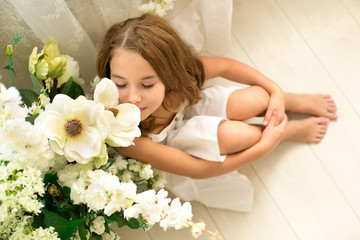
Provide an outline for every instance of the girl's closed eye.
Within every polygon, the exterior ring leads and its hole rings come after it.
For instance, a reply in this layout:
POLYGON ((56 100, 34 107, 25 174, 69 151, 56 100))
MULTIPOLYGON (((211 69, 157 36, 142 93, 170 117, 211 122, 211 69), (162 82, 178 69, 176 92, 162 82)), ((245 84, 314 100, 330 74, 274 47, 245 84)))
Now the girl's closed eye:
POLYGON ((126 86, 126 84, 121 84, 115 83, 116 87, 119 88, 125 88, 126 86))
POLYGON ((151 88, 155 85, 153 84, 142 84, 143 88, 148 89, 146 88, 151 88))

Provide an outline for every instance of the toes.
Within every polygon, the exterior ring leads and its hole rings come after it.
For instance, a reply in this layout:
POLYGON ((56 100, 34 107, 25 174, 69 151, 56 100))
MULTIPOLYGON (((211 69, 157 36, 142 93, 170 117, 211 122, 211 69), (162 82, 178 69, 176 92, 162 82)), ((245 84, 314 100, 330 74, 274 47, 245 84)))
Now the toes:
POLYGON ((325 125, 327 125, 329 122, 330 121, 329 118, 325 117, 319 117, 318 119, 317 117, 318 123, 318 124, 325 125))

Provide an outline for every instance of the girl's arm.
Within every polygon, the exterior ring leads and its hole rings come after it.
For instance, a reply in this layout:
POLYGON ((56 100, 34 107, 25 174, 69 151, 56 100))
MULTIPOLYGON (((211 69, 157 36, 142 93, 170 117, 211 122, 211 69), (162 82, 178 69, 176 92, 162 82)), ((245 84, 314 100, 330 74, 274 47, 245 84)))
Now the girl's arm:
POLYGON ((273 148, 278 145, 282 138, 287 121, 286 117, 280 125, 275 126, 275 118, 272 119, 264 131, 261 140, 250 148, 238 153, 232 154, 227 156, 224 162, 214 162, 197 158, 175 148, 153 142, 149 137, 140 137, 135 139, 133 146, 115 149, 121 154, 152 165, 153 168, 193 178, 206 178, 221 175, 235 170, 251 162, 262 158, 272 151, 273 148))
POLYGON ((264 118, 264 126, 269 122, 273 112, 276 111, 277 113, 277 118, 276 125, 280 123, 284 119, 285 113, 285 96, 280 86, 256 70, 249 66, 245 64, 235 60, 229 58, 219 57, 200 57, 202 62, 205 70, 205 78, 209 79, 217 77, 222 77, 232 81, 249 85, 256 85, 261 87, 265 89, 271 96, 269 106, 266 114, 264 118))

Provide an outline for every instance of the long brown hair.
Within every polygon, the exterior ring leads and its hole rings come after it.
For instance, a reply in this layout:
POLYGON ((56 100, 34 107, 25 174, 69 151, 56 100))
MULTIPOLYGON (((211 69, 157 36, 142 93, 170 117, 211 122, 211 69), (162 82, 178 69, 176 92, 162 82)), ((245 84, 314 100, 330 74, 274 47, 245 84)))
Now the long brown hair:
MULTIPOLYGON (((96 66, 99 77, 101 78, 105 77, 110 78, 110 63, 112 56, 113 50, 121 48, 138 53, 151 65, 165 86, 165 96, 162 105, 167 111, 176 112, 180 109, 181 105, 177 106, 173 106, 170 101, 170 93, 176 93, 182 97, 182 103, 186 102, 190 105, 195 104, 200 98, 200 89, 204 82, 204 68, 200 60, 192 53, 190 49, 179 36, 169 23, 160 17, 145 14, 140 17, 129 19, 123 22, 117 23, 110 27, 106 33, 101 48, 97 57, 96 66)), ((154 121, 154 117, 150 116, 145 120, 141 122, 142 135, 146 135, 154 130, 155 126, 154 121)))

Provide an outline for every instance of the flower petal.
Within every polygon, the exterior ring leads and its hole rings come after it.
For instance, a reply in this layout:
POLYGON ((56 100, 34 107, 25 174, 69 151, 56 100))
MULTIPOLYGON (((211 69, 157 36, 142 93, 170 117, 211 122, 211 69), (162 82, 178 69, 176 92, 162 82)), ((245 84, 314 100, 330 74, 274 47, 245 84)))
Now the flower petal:
POLYGON ((97 128, 89 126, 86 126, 82 131, 80 136, 72 138, 67 138, 67 140, 64 148, 64 152, 69 161, 75 161, 79 163, 84 164, 88 163, 91 159, 99 154, 101 150, 103 142, 99 140, 101 135, 97 128))
POLYGON ((117 120, 121 126, 124 130, 129 130, 133 129, 139 125, 141 117, 140 112, 140 110, 136 105, 128 103, 124 103, 114 107, 119 110, 119 112, 116 117, 117 120))
POLYGON ((102 103, 105 107, 106 109, 109 108, 116 106, 118 103, 118 93, 116 85, 110 79, 106 78, 102 78, 100 82, 96 85, 94 93, 94 101, 97 103, 102 103))

